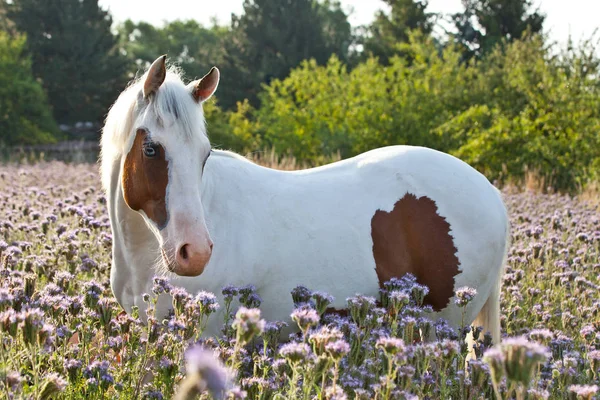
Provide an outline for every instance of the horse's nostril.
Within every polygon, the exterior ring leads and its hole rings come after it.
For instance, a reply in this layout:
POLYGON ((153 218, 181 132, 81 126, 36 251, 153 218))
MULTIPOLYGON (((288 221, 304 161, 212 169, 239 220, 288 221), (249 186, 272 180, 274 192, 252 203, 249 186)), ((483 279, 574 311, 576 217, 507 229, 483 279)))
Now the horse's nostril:
POLYGON ((187 260, 188 258, 188 249, 187 251, 188 244, 184 244, 180 249, 179 253, 182 260, 187 260))
POLYGON ((211 243, 210 245, 210 249, 212 252, 213 248, 213 243, 211 243))

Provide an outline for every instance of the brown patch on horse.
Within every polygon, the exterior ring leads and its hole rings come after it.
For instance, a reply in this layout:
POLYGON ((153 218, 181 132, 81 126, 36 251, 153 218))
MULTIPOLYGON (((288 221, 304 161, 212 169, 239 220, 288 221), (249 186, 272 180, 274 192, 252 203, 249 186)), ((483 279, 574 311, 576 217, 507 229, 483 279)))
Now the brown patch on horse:
POLYGON ((168 183, 168 162, 165 157, 165 152, 163 147, 157 144, 153 147, 155 154, 152 158, 144 155, 144 145, 147 144, 149 135, 145 129, 137 129, 133 145, 124 162, 122 181, 125 201, 131 209, 138 211, 143 210, 148 217, 157 224, 159 228, 163 228, 167 223, 166 190, 168 183))
POLYGON ((408 193, 396 202, 391 212, 377 210, 371 220, 371 234, 373 242, 373 253, 376 265, 376 271, 380 285, 394 277, 398 278, 408 273, 414 274, 420 284, 428 286, 430 292, 425 298, 425 304, 431 305, 436 312, 446 307, 454 293, 454 278, 459 272, 459 261, 456 255, 457 250, 450 234, 450 226, 446 219, 438 214, 438 210, 434 201, 425 196, 418 198, 412 194, 408 193))

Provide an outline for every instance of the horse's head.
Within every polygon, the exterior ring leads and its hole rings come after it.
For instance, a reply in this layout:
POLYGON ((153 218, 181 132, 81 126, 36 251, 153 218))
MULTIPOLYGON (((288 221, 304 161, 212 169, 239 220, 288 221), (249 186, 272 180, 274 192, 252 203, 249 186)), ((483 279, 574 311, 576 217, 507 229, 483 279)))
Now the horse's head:
POLYGON ((210 153, 210 144, 206 135, 204 119, 201 104, 213 95, 219 81, 219 70, 214 68, 202 78, 185 86, 178 77, 167 73, 165 63, 166 56, 162 56, 155 61, 142 79, 143 84, 137 94, 137 100, 134 109, 134 120, 131 130, 130 146, 123 157, 121 181, 124 200, 131 209, 141 214, 155 235, 160 245, 161 262, 171 271, 182 276, 196 276, 202 273, 211 256, 213 244, 206 225, 200 190, 204 165, 210 153))

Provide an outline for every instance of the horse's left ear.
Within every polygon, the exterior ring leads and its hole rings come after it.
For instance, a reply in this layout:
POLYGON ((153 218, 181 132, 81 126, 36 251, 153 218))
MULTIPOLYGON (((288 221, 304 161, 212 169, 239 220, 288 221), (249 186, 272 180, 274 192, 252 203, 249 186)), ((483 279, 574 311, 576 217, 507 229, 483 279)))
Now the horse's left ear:
POLYGON ((210 98, 216 90, 219 82, 220 77, 220 73, 217 67, 212 67, 212 69, 203 77, 199 80, 190 83, 190 86, 192 86, 192 94, 194 98, 198 103, 202 103, 210 98))

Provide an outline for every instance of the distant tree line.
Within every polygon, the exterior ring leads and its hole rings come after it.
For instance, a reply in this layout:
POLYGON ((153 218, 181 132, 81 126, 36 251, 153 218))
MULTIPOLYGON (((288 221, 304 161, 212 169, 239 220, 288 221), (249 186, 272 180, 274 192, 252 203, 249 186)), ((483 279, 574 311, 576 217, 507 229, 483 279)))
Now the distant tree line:
POLYGON ((369 26, 351 27, 347 10, 337 0, 244 0, 242 14, 232 16, 231 24, 205 26, 193 20, 175 21, 159 26, 128 20, 115 26, 109 13, 98 5, 98 0, 0 0, 0 141, 8 145, 49 141, 61 138, 57 125, 83 121, 102 122, 110 105, 129 80, 144 70, 158 55, 166 53, 192 79, 203 75, 213 65, 220 66, 222 77, 217 98, 205 106, 212 143, 239 151, 252 151, 272 147, 282 154, 291 154, 303 161, 316 162, 322 156, 339 151, 344 157, 389 143, 425 145, 456 154, 497 179, 523 175, 525 168, 539 172, 560 188, 572 188, 593 177, 600 162, 591 149, 598 144, 599 93, 597 52, 590 42, 558 53, 543 35, 544 15, 533 7, 533 0, 462 0, 463 11, 449 16, 431 13, 426 0, 381 0, 382 9, 369 26))

